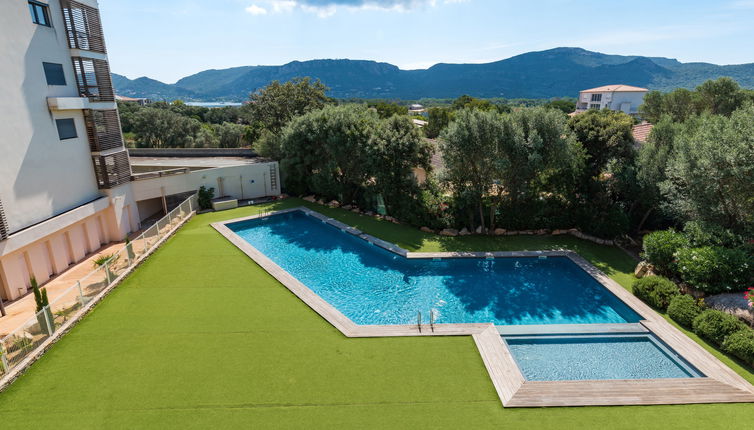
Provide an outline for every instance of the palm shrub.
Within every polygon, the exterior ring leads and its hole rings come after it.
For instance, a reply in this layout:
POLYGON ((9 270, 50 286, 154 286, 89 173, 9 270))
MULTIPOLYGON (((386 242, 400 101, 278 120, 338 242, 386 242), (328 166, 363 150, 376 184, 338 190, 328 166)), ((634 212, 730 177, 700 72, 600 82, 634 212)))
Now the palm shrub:
POLYGON ((674 270, 674 256, 677 251, 689 246, 689 242, 684 234, 671 230, 664 230, 650 233, 643 237, 643 257, 660 271, 671 274, 674 270))
POLYGON ((671 319, 683 326, 688 328, 692 327, 693 321, 702 311, 701 307, 697 304, 696 299, 689 295, 684 294, 682 295, 677 295, 671 299, 667 309, 667 312, 671 319))
POLYGON ((661 310, 666 310, 672 298, 680 294, 680 290, 675 283, 661 276, 650 276, 636 280, 633 285, 633 291, 635 295, 654 308, 661 310))
POLYGON ((680 249, 676 252, 677 262, 677 268, 682 280, 689 285, 706 293, 711 294, 734 291, 742 291, 751 279, 754 272, 754 268, 747 253, 743 250, 709 246, 705 247, 680 249))
POLYGON ((112 263, 113 265, 118 257, 113 254, 104 254, 92 261, 95 267, 104 267, 106 272, 107 284, 113 281, 116 278, 111 270, 112 263))
POLYGON ((723 345, 727 337, 736 332, 742 330, 749 328, 735 316, 713 309, 708 309, 699 314, 693 321, 692 328, 695 333, 719 345, 723 345))
POLYGON ((735 332, 726 338, 722 345, 723 350, 728 353, 737 357, 745 362, 749 365, 754 366, 754 330, 747 328, 746 329, 735 332))

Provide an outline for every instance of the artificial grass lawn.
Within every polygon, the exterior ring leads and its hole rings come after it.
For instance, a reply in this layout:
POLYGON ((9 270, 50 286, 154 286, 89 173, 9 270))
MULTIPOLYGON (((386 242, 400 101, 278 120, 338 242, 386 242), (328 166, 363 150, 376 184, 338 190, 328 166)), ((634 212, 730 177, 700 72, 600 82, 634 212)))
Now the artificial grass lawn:
MULTIPOLYGON (((476 429, 527 428, 744 428, 754 413, 752 404, 524 409, 503 409, 471 337, 347 339, 209 226, 211 222, 249 215, 257 211, 304 205, 301 200, 291 199, 264 207, 248 207, 196 216, 0 396, 0 424, 4 428, 161 428, 472 428, 476 429)), ((634 262, 619 250, 589 243, 570 237, 478 237, 444 238, 350 213, 306 204, 315 209, 410 250, 509 250, 566 247, 577 251, 623 285, 629 287, 634 262)), ((754 374, 713 351, 747 379, 754 382, 754 374)))

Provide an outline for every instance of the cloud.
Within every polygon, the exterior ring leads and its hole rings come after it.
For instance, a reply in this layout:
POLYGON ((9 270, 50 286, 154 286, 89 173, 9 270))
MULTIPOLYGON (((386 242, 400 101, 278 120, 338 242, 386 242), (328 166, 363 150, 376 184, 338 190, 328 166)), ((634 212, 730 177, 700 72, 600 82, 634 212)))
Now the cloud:
POLYGON ((297 9, 310 13, 315 14, 320 17, 327 17, 333 15, 339 10, 343 9, 350 10, 382 10, 403 12, 422 7, 433 7, 440 3, 445 4, 465 3, 471 0, 262 0, 267 6, 267 8, 255 5, 247 6, 246 11, 254 15, 264 15, 269 10, 273 13, 287 13, 297 9))
POLYGON ((255 4, 252 4, 245 9, 246 12, 256 16, 257 15, 264 15, 268 14, 266 9, 255 4))

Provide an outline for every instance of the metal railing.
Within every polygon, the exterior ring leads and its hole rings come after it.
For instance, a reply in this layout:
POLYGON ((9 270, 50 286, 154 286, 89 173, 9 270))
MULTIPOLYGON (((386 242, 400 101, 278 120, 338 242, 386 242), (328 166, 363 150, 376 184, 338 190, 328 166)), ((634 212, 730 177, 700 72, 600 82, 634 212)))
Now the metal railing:
POLYGON ((52 336, 65 324, 70 320, 79 318, 84 315, 78 312, 88 303, 102 294, 123 274, 132 268, 153 251, 158 243, 176 227, 191 216, 198 207, 195 193, 137 237, 125 245, 95 269, 62 292, 52 297, 49 305, 38 311, 27 321, 0 340, 0 376, 6 374, 36 350, 39 345, 52 336))

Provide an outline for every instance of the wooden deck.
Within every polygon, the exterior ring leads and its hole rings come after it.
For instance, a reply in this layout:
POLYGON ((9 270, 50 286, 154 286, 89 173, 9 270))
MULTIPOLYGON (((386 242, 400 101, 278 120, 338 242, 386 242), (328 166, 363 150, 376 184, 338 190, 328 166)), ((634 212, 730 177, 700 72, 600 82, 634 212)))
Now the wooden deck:
MULTIPOLYGON (((567 250, 506 252, 443 252, 421 253, 410 252, 393 244, 363 233, 357 229, 304 207, 300 207, 267 214, 257 215, 210 224, 214 228, 347 337, 438 336, 472 336, 503 405, 509 407, 640 405, 754 402, 754 387, 700 346, 674 327, 648 306, 576 253, 567 250), (295 211, 301 211, 346 232, 406 258, 417 259, 539 257, 568 257, 629 306, 643 318, 640 328, 635 324, 626 324, 626 332, 651 332, 706 376, 699 378, 669 379, 577 381, 526 381, 496 327, 491 324, 437 324, 432 327, 428 324, 419 325, 357 325, 330 304, 228 228, 228 224, 295 211)), ((518 329, 509 327, 507 331, 546 330, 542 327, 518 329)), ((619 327, 607 327, 605 332, 619 332, 619 327)), ((550 333, 569 331, 555 328, 550 333)), ((501 325, 500 330, 507 333, 505 327, 501 325)))

